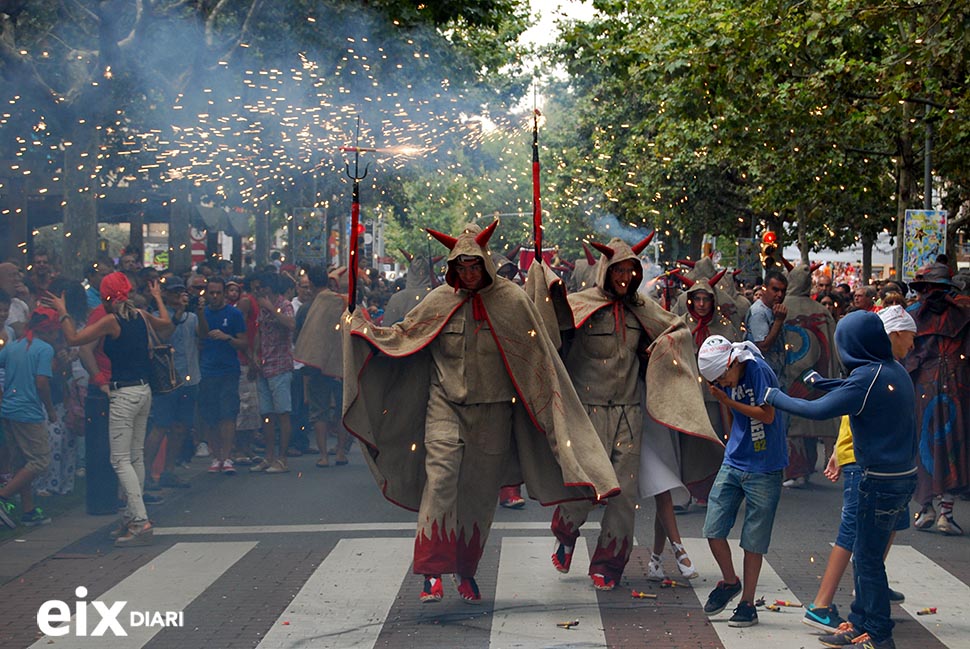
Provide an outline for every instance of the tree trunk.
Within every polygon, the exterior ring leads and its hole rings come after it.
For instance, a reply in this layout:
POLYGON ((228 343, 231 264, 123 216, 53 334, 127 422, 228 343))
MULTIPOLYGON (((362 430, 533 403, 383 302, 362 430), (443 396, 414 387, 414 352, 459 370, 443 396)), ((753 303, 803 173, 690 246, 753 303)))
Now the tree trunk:
POLYGON ((912 194, 913 175, 912 170, 913 159, 912 138, 910 120, 913 110, 912 104, 905 102, 903 106, 902 125, 898 141, 899 156, 897 160, 897 223, 896 244, 894 255, 895 278, 903 280, 903 258, 905 227, 905 211, 909 208, 912 194))
POLYGON ((180 192, 174 192, 173 197, 174 202, 170 204, 169 251, 169 267, 178 274, 184 273, 190 270, 192 264, 191 251, 190 223, 192 210, 187 194, 180 192))
POLYGON ((862 266, 861 279, 866 284, 870 283, 872 272, 872 251, 874 243, 874 237, 870 234, 861 234, 862 254, 862 266))
POLYGON ((800 260, 801 264, 809 265, 809 246, 806 234, 807 227, 808 209, 804 204, 800 203, 796 206, 797 232, 797 243, 800 253, 800 260))
POLYGON ((70 146, 65 146, 64 161, 64 229, 67 239, 62 264, 64 276, 75 278, 83 278, 86 265, 93 263, 97 256, 97 220, 98 212, 97 201, 98 183, 94 172, 100 143, 98 132, 81 124, 75 131, 70 146))

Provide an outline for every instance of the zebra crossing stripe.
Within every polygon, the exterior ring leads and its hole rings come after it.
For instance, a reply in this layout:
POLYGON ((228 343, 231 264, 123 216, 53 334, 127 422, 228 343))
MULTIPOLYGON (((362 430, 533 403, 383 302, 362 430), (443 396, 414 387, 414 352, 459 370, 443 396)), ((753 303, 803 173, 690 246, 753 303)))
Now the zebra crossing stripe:
POLYGON ((886 560, 887 573, 892 585, 901 588, 907 598, 901 607, 946 646, 952 649, 966 648, 970 639, 970 618, 967 614, 967 605, 970 601, 970 587, 921 553, 910 546, 899 546, 893 545, 886 560), (933 607, 937 609, 936 614, 918 616, 916 611, 933 607))
MULTIPOLYGON (((722 613, 711 618, 711 625, 726 649, 749 649, 754 646, 771 647, 796 646, 799 642, 804 646, 815 645, 808 628, 801 623, 804 608, 783 607, 778 613, 759 608, 759 625, 745 628, 734 628, 726 625, 733 609, 740 601, 739 594, 722 613)), ((700 576, 690 582, 702 607, 709 593, 721 578, 721 573, 711 553, 706 539, 685 539, 683 542, 700 576)), ((764 560, 758 582, 757 597, 764 597, 767 602, 772 603, 777 599, 788 601, 799 601, 769 563, 764 560)), ((741 576, 743 568, 743 553, 737 540, 729 539, 736 573, 741 576)), ((700 609, 697 614, 704 615, 700 609)))
MULTIPOLYGON (((155 529, 155 536, 179 536, 202 535, 206 536, 251 535, 290 533, 337 533, 403 531, 413 535, 416 529, 416 522, 370 523, 303 524, 250 526, 183 526, 159 527, 155 529)), ((491 530, 514 531, 550 531, 550 522, 524 522, 493 522, 491 530)), ((583 531, 599 531, 600 523, 596 521, 589 521, 583 525, 583 531)))
MULTIPOLYGON (((55 638, 43 637, 32 645, 30 649, 47 649, 59 646, 75 649, 140 649, 163 629, 158 626, 130 626, 127 622, 129 612, 182 611, 235 563, 256 546, 256 542, 220 542, 215 543, 179 543, 164 552, 101 595, 87 598, 111 605, 118 602, 128 602, 119 620, 128 636, 116 636, 111 633, 99 637, 85 636, 81 637, 76 634, 75 619, 71 619, 71 632, 64 636, 55 638)), ((98 615, 88 606, 87 633, 98 624, 98 615)), ((184 619, 185 627, 204 625, 204 620, 184 619)))
POLYGON ((580 537, 574 550, 576 558, 573 571, 566 575, 558 573, 550 563, 555 539, 551 535, 543 537, 504 537, 502 542, 489 649, 507 649, 555 646, 592 648, 607 648, 596 592, 591 586, 586 570, 589 558, 586 542, 580 537), (562 629, 557 624, 579 620, 579 625, 562 629))
POLYGON ((345 539, 340 541, 310 577, 260 643, 258 649, 277 649, 312 646, 316 649, 370 648, 375 645, 385 620, 411 564, 414 540, 410 538, 345 539))

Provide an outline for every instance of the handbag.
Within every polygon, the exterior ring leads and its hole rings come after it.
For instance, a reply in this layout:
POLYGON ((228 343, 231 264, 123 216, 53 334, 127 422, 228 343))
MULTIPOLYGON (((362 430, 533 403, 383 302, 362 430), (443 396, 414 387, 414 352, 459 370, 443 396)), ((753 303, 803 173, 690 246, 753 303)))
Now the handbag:
POLYGON ((172 345, 161 342, 149 320, 143 316, 146 327, 150 365, 149 384, 152 392, 156 394, 163 394, 171 392, 181 386, 183 382, 177 374, 175 368, 174 355, 175 351, 172 345))

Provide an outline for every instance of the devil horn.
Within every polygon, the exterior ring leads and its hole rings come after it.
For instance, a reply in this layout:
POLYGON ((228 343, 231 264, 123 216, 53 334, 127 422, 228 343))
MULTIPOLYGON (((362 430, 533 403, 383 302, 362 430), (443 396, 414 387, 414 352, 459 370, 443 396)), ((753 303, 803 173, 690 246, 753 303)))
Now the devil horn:
POLYGON ((779 256, 779 260, 780 259, 782 263, 789 272, 794 268, 793 264, 787 260, 782 256, 779 256))
POLYGON ((695 285, 696 281, 678 273, 676 277, 689 288, 693 287, 695 285))
POLYGON ((727 272, 727 269, 723 269, 714 275, 709 281, 710 286, 713 287, 717 285, 727 272))
POLYGON ((426 231, 451 251, 453 249, 457 242, 456 238, 434 230, 427 227, 426 231))
POLYGON ((444 259, 444 255, 437 255, 439 256, 435 256, 431 257, 431 266, 435 265, 439 263, 444 259))
POLYGON ((615 250, 607 245, 596 242, 590 242, 590 246, 591 245, 602 253, 606 256, 608 260, 611 260, 615 254, 615 250))
POLYGON ((822 262, 816 262, 812 264, 811 263, 809 270, 813 273, 825 264, 822 262))
POLYGON ((413 254, 410 253, 404 249, 399 247, 398 249, 408 262, 412 262, 414 258, 413 254))
POLYGON ((693 268, 695 267, 696 263, 695 261, 684 259, 680 259, 682 260, 677 260, 677 264, 678 263, 688 267, 693 268))
POLYGON ((582 244, 588 265, 591 266, 595 265, 596 261, 594 256, 587 246, 585 242, 582 244))
POLYGON ((521 244, 517 244, 504 256, 512 262, 516 262, 519 254, 521 252, 522 246, 521 244))
POLYGON ((640 242, 632 246, 632 250, 636 255, 640 255, 646 247, 652 240, 656 234, 656 230, 652 232, 640 242))
POLYGON ((482 247, 486 247, 498 224, 498 220, 495 220, 487 227, 475 236, 476 243, 482 247))
POLYGON ((732 270, 732 275, 736 277, 737 276, 742 273, 742 269, 740 268, 738 268, 733 271, 732 270))

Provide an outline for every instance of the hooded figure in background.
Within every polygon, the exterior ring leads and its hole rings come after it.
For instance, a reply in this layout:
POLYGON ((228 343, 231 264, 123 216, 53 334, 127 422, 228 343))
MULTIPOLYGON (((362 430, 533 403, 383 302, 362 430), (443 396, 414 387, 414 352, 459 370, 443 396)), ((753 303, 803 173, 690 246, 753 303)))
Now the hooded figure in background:
MULTIPOLYGON (((745 300, 739 296, 733 298, 721 288, 722 274, 718 281, 708 283, 715 292, 719 311, 730 320, 737 329, 741 330, 749 306, 745 300)), ((689 266, 691 270, 685 275, 680 276, 681 281, 685 279, 695 282, 710 280, 718 274, 715 264, 708 255, 695 262, 680 259, 679 263, 689 266)), ((687 311, 686 301, 687 297, 686 293, 680 293, 672 310, 677 315, 683 316, 687 311)))
POLYGON ((918 325, 913 349, 904 361, 917 391, 917 421, 919 436, 919 480, 915 499, 923 507, 914 525, 919 529, 930 529, 935 523, 937 530, 949 535, 959 535, 964 533, 953 517, 954 495, 967 491, 970 481, 970 404, 967 394, 970 389, 970 304, 970 298, 957 294, 946 264, 934 263, 920 270, 911 285, 921 298, 907 310, 918 325), (934 499, 941 496, 939 518, 935 516, 934 499))
POLYGON ((418 512, 413 571, 425 576, 421 601, 432 602, 442 599, 441 573, 457 574, 459 595, 469 603, 481 600, 474 577, 489 533, 500 486, 525 481, 530 495, 546 505, 572 499, 598 500, 617 494, 618 484, 609 459, 529 298, 521 288, 497 275, 486 245, 498 222, 484 229, 469 224, 457 238, 429 231, 449 248, 446 284, 435 289, 399 323, 388 327, 375 327, 356 312, 344 315, 344 424, 364 443, 364 456, 384 496, 396 504, 418 512))
MULTIPOLYGON (((788 273, 788 289, 784 302, 788 312, 784 327, 786 361, 782 372, 778 377, 781 388, 791 396, 808 400, 818 399, 823 394, 804 381, 802 377, 811 370, 831 379, 840 375, 840 366, 834 343, 836 324, 830 310, 811 298, 812 274, 819 267, 802 264, 792 268, 788 273)), ((790 418, 788 434, 789 448, 789 465, 786 469, 784 487, 802 487, 814 471, 818 457, 817 441, 822 440, 825 446, 825 458, 831 455, 839 428, 839 419, 815 421, 795 416, 790 418)))
MULTIPOLYGON (((622 492, 607 503, 597 545, 588 572, 596 589, 610 590, 618 584, 632 551, 637 489, 644 496, 655 496, 679 488, 686 495, 676 455, 679 450, 692 460, 687 468, 693 480, 701 480, 716 472, 720 462, 720 446, 704 410, 690 335, 683 321, 637 293, 643 272, 638 255, 650 238, 632 247, 616 237, 608 245, 594 244, 603 254, 596 264, 596 286, 568 296, 575 327, 564 343, 565 364, 581 401, 597 430, 602 447, 609 452, 622 492), (650 476, 641 471, 641 444, 649 445, 650 476), (670 429, 684 433, 676 441, 670 429), (644 420, 657 425, 645 431, 644 420)), ((553 515, 552 530, 558 542, 551 561, 559 572, 568 572, 580 530, 594 504, 578 502, 559 505, 553 515)), ((681 545, 678 556, 695 575, 681 545)), ((680 540, 675 528, 665 532, 675 544, 680 540)))
POLYGON ((595 267, 596 263, 596 258, 584 242, 583 246, 584 252, 584 257, 577 259, 574 264, 567 287, 570 293, 575 293, 592 287, 595 285, 597 274, 595 267))
POLYGON ((436 261, 432 259, 430 264, 427 256, 414 256, 401 250, 409 260, 409 266, 404 289, 390 296, 385 306, 382 323, 390 325, 402 320, 407 313, 429 294, 433 287, 431 268, 436 261))
MULTIPOLYGON (((710 336, 718 335, 733 343, 741 341, 741 334, 729 318, 719 310, 718 295, 722 294, 714 288, 727 272, 722 270, 709 279, 694 281, 684 277, 679 278, 688 286, 686 302, 686 312, 683 317, 692 337, 695 357, 704 341, 710 336)), ((719 439, 726 441, 730 432, 732 419, 728 409, 721 405, 709 390, 703 390, 704 404, 712 426, 719 439)), ((713 477, 702 482, 688 485, 692 497, 699 505, 706 505, 713 482, 713 477)))

